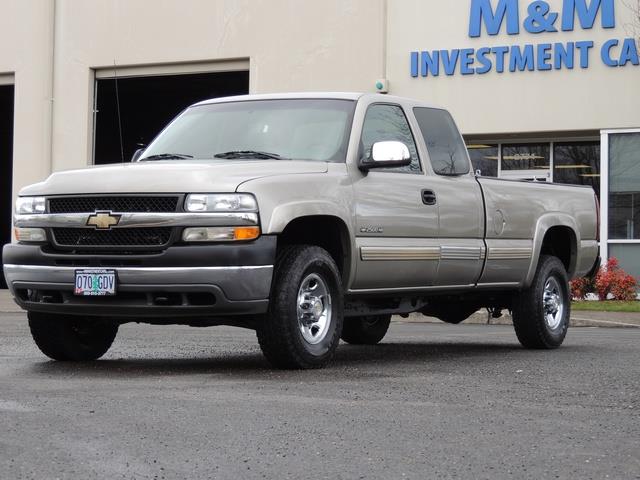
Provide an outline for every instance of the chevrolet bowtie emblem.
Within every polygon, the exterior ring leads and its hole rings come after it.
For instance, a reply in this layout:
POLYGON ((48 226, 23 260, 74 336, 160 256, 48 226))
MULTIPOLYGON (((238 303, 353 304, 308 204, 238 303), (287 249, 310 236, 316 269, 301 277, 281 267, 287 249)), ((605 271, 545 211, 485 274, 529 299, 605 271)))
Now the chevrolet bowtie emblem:
POLYGON ((86 225, 95 227, 95 229, 100 230, 108 230, 112 227, 118 225, 121 215, 115 215, 108 211, 98 211, 93 214, 89 216, 86 225))

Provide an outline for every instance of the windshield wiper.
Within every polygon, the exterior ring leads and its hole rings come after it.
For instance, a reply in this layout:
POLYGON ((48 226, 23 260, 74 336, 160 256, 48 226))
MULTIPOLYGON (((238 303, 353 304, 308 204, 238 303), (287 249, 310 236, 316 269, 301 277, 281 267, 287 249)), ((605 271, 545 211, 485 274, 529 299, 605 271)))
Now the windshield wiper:
POLYGON ((273 153, 251 150, 246 150, 242 151, 231 151, 220 153, 215 154, 213 158, 230 159, 250 158, 257 159, 284 159, 280 155, 273 153))
POLYGON ((161 154, 157 154, 142 158, 140 161, 155 160, 160 160, 181 159, 189 159, 194 157, 191 155, 175 153, 163 153, 161 154))

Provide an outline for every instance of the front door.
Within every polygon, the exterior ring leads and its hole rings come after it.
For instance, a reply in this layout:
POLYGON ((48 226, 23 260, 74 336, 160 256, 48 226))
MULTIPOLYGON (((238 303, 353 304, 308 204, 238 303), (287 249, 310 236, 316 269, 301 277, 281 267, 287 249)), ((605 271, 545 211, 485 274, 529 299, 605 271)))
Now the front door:
POLYGON ((408 146, 413 161, 410 166, 398 168, 372 169, 368 172, 354 174, 354 184, 356 203, 356 243, 358 251, 358 260, 355 280, 352 290, 423 287, 435 284, 440 254, 438 242, 438 207, 428 199, 429 179, 425 174, 417 150, 415 141, 404 111, 400 105, 381 103, 369 105, 365 116, 361 138, 360 155, 368 156, 374 143, 382 141, 399 141, 408 146))

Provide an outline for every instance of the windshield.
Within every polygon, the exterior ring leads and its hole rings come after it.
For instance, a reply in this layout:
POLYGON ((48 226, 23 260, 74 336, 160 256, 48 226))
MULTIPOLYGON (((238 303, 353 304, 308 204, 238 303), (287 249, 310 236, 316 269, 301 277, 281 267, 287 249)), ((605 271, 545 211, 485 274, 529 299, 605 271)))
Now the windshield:
POLYGON ((208 104, 190 107, 165 128, 146 150, 140 160, 181 159, 261 159, 265 158, 344 162, 348 143, 355 102, 347 100, 319 99, 293 99, 289 100, 263 100, 208 104))

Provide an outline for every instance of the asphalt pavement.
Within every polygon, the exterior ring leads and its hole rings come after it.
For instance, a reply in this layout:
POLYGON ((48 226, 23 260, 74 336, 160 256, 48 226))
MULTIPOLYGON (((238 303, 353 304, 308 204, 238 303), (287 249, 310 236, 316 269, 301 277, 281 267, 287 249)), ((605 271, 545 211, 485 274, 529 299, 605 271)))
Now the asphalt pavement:
POLYGON ((263 361, 253 332, 228 327, 202 328, 123 325, 112 348, 102 361, 86 364, 50 362, 42 355, 31 341, 23 313, 0 314, 0 479, 185 478, 247 479, 262 478, 498 479, 503 478, 640 479, 640 328, 571 328, 564 346, 556 351, 528 351, 520 348, 510 325, 453 325, 395 322, 381 346, 369 347, 341 345, 332 366, 320 371, 274 371, 263 361))

